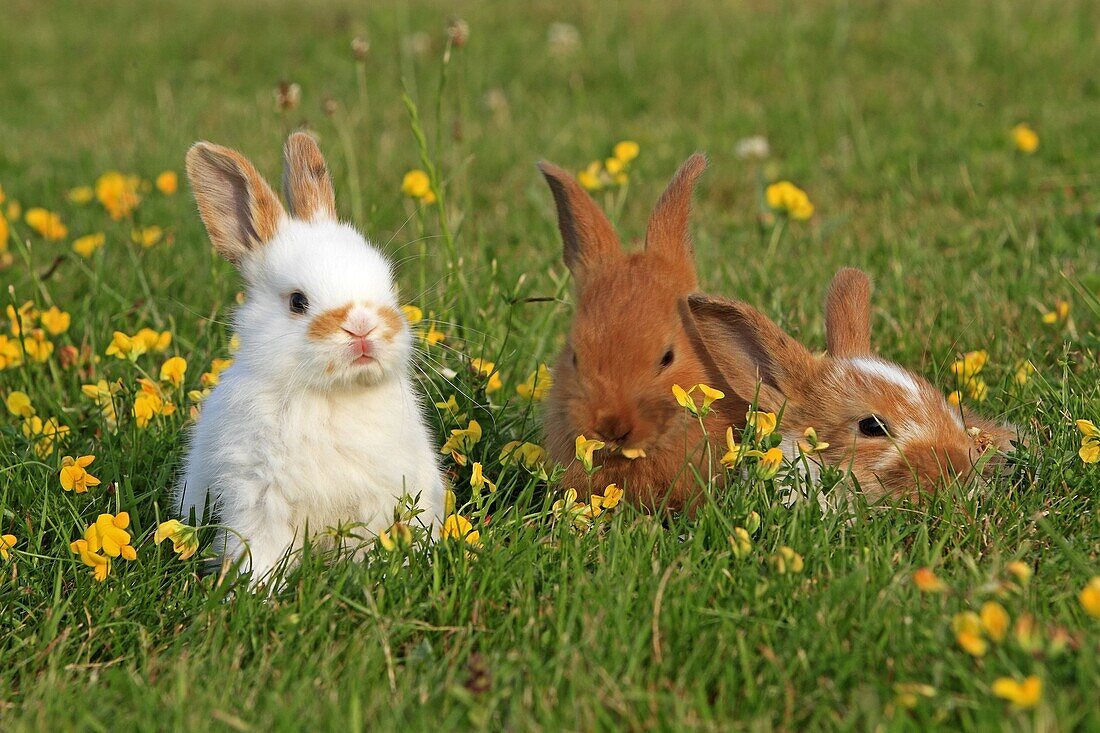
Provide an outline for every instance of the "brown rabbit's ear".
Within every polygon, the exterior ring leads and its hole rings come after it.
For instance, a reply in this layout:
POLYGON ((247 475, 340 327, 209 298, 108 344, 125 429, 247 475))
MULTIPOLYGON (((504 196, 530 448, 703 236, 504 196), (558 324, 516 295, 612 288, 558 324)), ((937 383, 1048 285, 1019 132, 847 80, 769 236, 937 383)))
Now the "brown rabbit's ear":
POLYGON ((830 355, 839 358, 850 358, 869 355, 871 351, 870 338, 870 301, 872 286, 869 277, 859 269, 843 268, 835 275, 828 293, 825 311, 827 349, 830 355))
POLYGON ((699 294, 688 296, 688 304, 703 346, 730 386, 744 399, 751 400, 759 393, 758 405, 771 410, 778 410, 794 395, 813 368, 814 356, 763 314, 745 303, 699 294))
POLYGON ((707 159, 703 154, 696 152, 681 166, 653 210, 648 224, 646 236, 646 251, 660 255, 672 262, 683 262, 690 268, 694 282, 694 256, 688 226, 692 195, 696 182, 707 165, 707 159))
POLYGON ((186 170, 202 219, 217 253, 238 266, 249 252, 257 249, 273 238, 286 214, 276 195, 248 160, 234 150, 206 142, 198 142, 191 147, 186 156, 186 170))
POLYGON ((570 173, 546 161, 539 161, 538 166, 550 187, 556 204, 559 228, 563 241, 565 263, 576 278, 582 278, 585 272, 600 262, 619 258, 622 254, 622 249, 617 235, 604 213, 570 173))
POLYGON ((335 221, 337 217, 334 190, 326 164, 317 143, 312 136, 304 132, 295 132, 289 136, 284 147, 283 191, 291 216, 306 221, 324 220, 335 221))

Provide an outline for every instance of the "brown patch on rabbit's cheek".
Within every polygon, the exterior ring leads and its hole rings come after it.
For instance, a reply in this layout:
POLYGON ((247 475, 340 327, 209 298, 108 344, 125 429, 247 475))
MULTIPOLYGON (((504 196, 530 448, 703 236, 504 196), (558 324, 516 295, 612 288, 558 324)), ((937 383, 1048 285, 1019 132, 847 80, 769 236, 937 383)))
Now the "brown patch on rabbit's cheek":
POLYGON ((314 316, 310 321, 307 330, 307 336, 314 340, 323 340, 329 337, 340 333, 344 322, 351 308, 351 304, 347 304, 338 308, 328 310, 314 316))
POLYGON ((395 308, 388 306, 381 306, 378 310, 378 315, 384 327, 380 335, 381 340, 392 341, 405 329, 406 322, 402 314, 395 308))

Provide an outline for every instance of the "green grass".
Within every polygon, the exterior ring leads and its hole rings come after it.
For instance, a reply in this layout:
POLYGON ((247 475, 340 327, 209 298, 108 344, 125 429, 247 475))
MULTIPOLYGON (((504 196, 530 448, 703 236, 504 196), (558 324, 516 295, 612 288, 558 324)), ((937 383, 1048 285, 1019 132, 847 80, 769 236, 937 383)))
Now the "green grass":
MULTIPOLYGON (((19 538, 10 562, 0 562, 0 716, 6 730, 402 729, 1098 729, 1100 622, 1084 613, 1076 595, 1100 568, 1100 469, 1080 462, 1074 418, 1100 419, 1099 258, 1100 62, 1098 5, 1086 2, 713 3, 462 3, 471 42, 453 52, 441 87, 447 5, 347 3, 49 3, 15 0, 0 10, 0 183, 9 200, 60 212, 71 237, 48 243, 14 220, 0 299, 69 311, 73 324, 55 345, 87 346, 102 359, 82 374, 57 360, 0 371, 1 394, 23 389, 40 412, 72 428, 60 452, 39 458, 11 414, 0 415, 0 532, 19 538), (460 373, 458 389, 435 379, 434 399, 455 393, 487 431, 472 455, 502 487, 478 513, 493 515, 474 556, 445 543, 359 563, 307 555, 270 600, 232 589, 150 541, 181 459, 188 404, 142 431, 126 415, 112 433, 79 386, 103 377, 135 388, 136 369, 103 354, 114 330, 169 329, 192 390, 212 358, 225 356, 238 276, 213 254, 185 185, 174 198, 147 193, 134 218, 167 228, 169 241, 145 251, 129 243, 130 222, 112 222, 98 205, 68 204, 64 192, 113 168, 151 179, 163 169, 180 171, 188 144, 205 138, 241 149, 275 182, 283 137, 302 122, 316 130, 334 172, 339 208, 399 259, 406 296, 445 323, 448 341, 431 356, 460 373), (981 409, 1021 425, 1027 440, 1018 473, 976 497, 952 490, 923 505, 858 510, 855 519, 775 503, 767 486, 745 480, 692 517, 656 520, 622 506, 600 530, 580 537, 546 519, 556 491, 497 459, 504 442, 538 436, 538 415, 513 390, 563 342, 571 301, 549 194, 533 164, 544 157, 577 170, 624 138, 642 145, 618 222, 625 240, 641 236, 649 209, 678 163, 698 148, 710 154, 692 224, 704 288, 754 302, 799 338, 822 347, 821 302, 830 272, 843 264, 867 268, 877 283, 875 330, 878 350, 949 388, 947 365, 960 351, 988 349, 990 397, 981 409), (792 225, 771 257, 760 203, 762 171, 733 155, 736 139, 764 133, 773 147, 769 170, 806 188, 818 211, 812 222, 792 225), (1026 652, 1013 635, 977 660, 956 645, 951 616, 993 599, 1038 621, 1040 648, 1026 652), (139 556, 98 584, 67 547, 100 512, 130 511, 139 556), (419 213, 399 192, 403 173, 422 165, 401 90, 419 105, 430 156, 444 180, 454 259, 432 208, 419 213), (989 691, 998 676, 1040 676, 1043 696, 1036 710, 1016 711, 989 691), (103 485, 81 496, 61 491, 59 456, 89 454, 103 485), (463 366, 477 355, 496 360, 506 387, 487 397, 463 366), (554 21, 576 25, 582 44, 572 56, 553 57, 545 39, 554 21), (727 537, 755 510, 763 519, 750 556, 737 560, 727 537), (1027 120, 1043 140, 1031 157, 1013 151, 1007 131, 1027 120), (302 106, 282 115, 272 95, 280 78, 302 84, 302 106), (912 585, 913 570, 933 566, 951 592, 923 595, 912 585), (349 43, 359 33, 372 40, 363 97, 349 43), (89 261, 70 251, 73 236, 105 232, 107 246, 89 261), (806 558, 803 572, 779 574, 769 558, 785 544, 806 558), (1046 327, 1039 318, 1060 297, 1072 302, 1072 325, 1046 327), (1009 589, 1005 564, 1020 559, 1035 570, 1026 588, 1009 589), (911 710, 898 704, 897 684, 931 685, 911 710), (1039 373, 1021 389, 1011 382, 1018 360, 1031 359, 1039 373), (418 56, 407 38, 425 31, 431 48, 418 56)), ((469 468, 455 468, 460 502, 469 498, 469 468)), ((160 354, 139 359, 142 369, 159 369, 160 354)))

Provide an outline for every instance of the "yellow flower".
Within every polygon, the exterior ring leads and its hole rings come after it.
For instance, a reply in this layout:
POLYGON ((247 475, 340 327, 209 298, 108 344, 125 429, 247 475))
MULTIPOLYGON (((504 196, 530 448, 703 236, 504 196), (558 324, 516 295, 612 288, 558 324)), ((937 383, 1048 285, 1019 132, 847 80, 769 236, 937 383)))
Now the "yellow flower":
POLYGON ((766 202, 771 209, 777 212, 782 213, 795 220, 807 220, 814 214, 814 207, 805 191, 799 188, 792 183, 784 180, 770 185, 766 188, 765 193, 766 202))
POLYGON ((379 533, 376 542, 386 550, 391 552, 399 548, 406 549, 412 546, 413 540, 412 532, 409 526, 403 522, 395 522, 391 527, 379 533))
POLYGON ((1094 464, 1100 461, 1100 431, 1091 420, 1076 420, 1076 425, 1082 434, 1081 445, 1078 454, 1082 460, 1087 464, 1094 464))
POLYGON ((428 330, 422 334, 421 338, 430 346, 432 346, 446 339, 446 333, 435 328, 434 325, 429 325, 428 330))
POLYGON ((139 379, 140 390, 135 397, 133 409, 133 414, 139 428, 146 428, 154 416, 161 415, 166 416, 172 414, 175 410, 175 404, 165 400, 159 386, 147 379, 139 379))
POLYGON ((583 170, 577 173, 577 179, 581 186, 587 190, 592 191, 599 190, 603 185, 601 165, 599 161, 593 161, 583 170))
POLYGON ((622 489, 615 484, 609 484, 604 488, 602 499, 602 507, 605 509, 612 509, 620 503, 624 493, 622 489))
POLYGON ((1079 594, 1078 598, 1081 606, 1087 613, 1095 618, 1100 619, 1100 576, 1093 576, 1079 594))
POLYGON ((16 416, 24 418, 29 418, 34 416, 36 412, 28 395, 21 391, 12 391, 7 396, 5 400, 6 407, 10 413, 16 416))
POLYGON ((86 259, 90 259, 94 253, 103 247, 105 242, 105 235, 102 233, 94 233, 96 234, 85 235, 73 241, 73 250, 86 259))
POLYGON ((803 440, 799 440, 799 447, 802 452, 807 454, 823 452, 830 447, 830 443, 819 440, 814 428, 808 427, 804 432, 803 440))
POLYGON ((159 546, 165 539, 171 539, 173 544, 173 551, 178 555, 180 560, 186 560, 195 554, 199 547, 198 533, 196 528, 182 523, 177 520, 169 520, 159 524, 154 534, 154 543, 159 546))
POLYGON ((1055 325, 1064 323, 1068 320, 1071 308, 1070 303, 1064 299, 1060 299, 1055 302, 1054 308, 1050 311, 1042 314, 1042 322, 1049 325, 1055 325))
POLYGON ((1017 643, 1024 651, 1031 653, 1039 650, 1042 646, 1042 638, 1036 626, 1035 618, 1029 614, 1022 614, 1017 620, 1014 626, 1013 632, 1017 643))
POLYGON ((167 331, 159 332, 147 327, 139 330, 134 338, 143 342, 146 351, 162 353, 170 346, 172 339, 172 334, 167 331))
POLYGON ((731 425, 726 431, 726 439, 727 451, 720 460, 721 464, 728 469, 734 469, 747 454, 745 445, 737 443, 734 437, 734 432, 731 425))
POLYGON ((69 202, 80 205, 89 203, 94 198, 95 194, 93 188, 89 186, 79 186, 71 189, 67 192, 66 197, 69 202))
POLYGON ((105 580, 110 570, 111 558, 121 557, 127 560, 134 560, 137 556, 136 548, 132 547, 130 534, 126 530, 130 521, 128 513, 120 512, 117 516, 108 513, 100 514, 95 523, 86 528, 83 538, 70 544, 71 551, 79 555, 84 564, 93 568, 94 577, 99 581, 105 580))
POLYGON ((1017 364, 1015 375, 1015 382, 1020 385, 1026 384, 1030 380, 1030 375, 1036 373, 1036 368, 1030 360, 1023 360, 1017 364))
POLYGON ((502 465, 506 466, 515 461, 531 473, 538 475, 544 473, 544 465, 548 457, 546 451, 536 444, 529 442, 511 441, 502 448, 499 458, 502 465))
POLYGON ((202 374, 200 378, 200 384, 205 388, 211 388, 217 385, 220 379, 220 374, 233 364, 233 359, 216 358, 212 360, 210 370, 202 374))
POLYGON ((708 415, 712 404, 725 396, 723 392, 712 388, 705 384, 699 383, 685 391, 679 384, 673 384, 672 393, 678 404, 694 415, 704 417, 708 415), (703 396, 702 405, 697 405, 691 395, 698 390, 703 396))
POLYGON ((1005 638, 1010 622, 1010 618, 1006 610, 998 603, 990 601, 983 604, 980 610, 980 617, 983 629, 990 639, 999 643, 1005 638))
POLYGON ((10 228, 6 219, 3 215, 0 215, 0 253, 6 253, 8 249, 8 244, 10 236, 10 228))
POLYGON ((131 231, 131 240, 136 244, 138 244, 147 249, 157 244, 162 239, 164 231, 161 227, 154 225, 144 227, 136 228, 131 231))
POLYGON ((1037 134, 1030 126, 1025 123, 1021 123, 1014 126, 1011 132, 1014 145, 1018 151, 1028 154, 1034 153, 1039 146, 1039 138, 1037 134))
POLYGON ((497 490, 497 485, 486 478, 483 473, 483 465, 477 461, 472 464, 472 472, 470 484, 476 495, 483 489, 487 486, 491 494, 497 490))
POLYGON ((975 377, 968 382, 967 384, 969 396, 976 401, 983 401, 986 399, 988 391, 986 383, 981 378, 975 377))
POLYGON ((18 540, 16 536, 9 534, 0 535, 0 556, 4 561, 9 560, 10 556, 9 552, 16 544, 18 540))
POLYGON ((946 395, 946 400, 950 405, 955 406, 959 406, 962 401, 962 392, 958 390, 954 390, 946 395))
POLYGON ((475 373, 487 379, 485 390, 487 394, 497 391, 504 385, 499 374, 495 369, 495 363, 479 358, 471 359, 470 364, 475 373))
POLYGON ((770 480, 776 476, 782 464, 783 456, 783 452, 781 448, 777 447, 773 447, 763 453, 757 466, 757 477, 763 480, 770 480))
POLYGON ((21 335, 24 329, 33 328, 34 322, 39 318, 39 312, 31 301, 25 301, 17 310, 11 305, 6 306, 5 310, 10 322, 10 331, 13 336, 17 336, 21 335))
POLYGON ((423 319, 423 312, 418 306, 412 305, 406 305, 401 307, 401 309, 405 316, 406 320, 410 326, 416 325, 418 323, 423 319))
POLYGON ((16 221, 22 216, 22 208, 19 202, 13 200, 8 203, 5 212, 6 216, 9 221, 16 221))
POLYGON ((136 176, 128 176, 116 171, 110 171, 100 176, 95 185, 96 197, 107 211, 111 218, 117 221, 128 216, 140 202, 140 196, 138 192, 140 185, 140 179, 136 176))
POLYGON ((10 339, 5 335, 0 334, 0 370, 12 367, 19 366, 23 360, 23 353, 21 345, 18 340, 10 339))
POLYGON ((433 403, 435 407, 453 417, 458 415, 460 408, 454 394, 451 394, 446 401, 438 402, 433 403))
POLYGON ((53 306, 40 315, 40 323, 50 334, 56 336, 65 332, 69 329, 71 322, 71 316, 66 312, 62 311, 55 306, 53 306))
POLYGON ((543 401, 551 389, 552 383, 551 373, 546 363, 540 363, 537 368, 527 379, 523 384, 517 386, 516 391, 522 397, 534 401, 543 401))
POLYGON ((576 453, 576 459, 580 461, 585 470, 590 473, 594 470, 593 465, 593 457, 595 452, 602 449, 607 445, 604 442, 591 439, 587 439, 582 435, 577 436, 575 443, 576 453))
POLYGON ((639 155, 640 147, 637 142, 630 140, 625 140, 616 144, 613 149, 613 156, 624 164, 632 161, 639 155))
POLYGON ((183 382, 187 368, 187 364, 186 360, 178 356, 173 356, 166 360, 162 365, 160 371, 160 380, 171 383, 174 387, 179 387, 183 382))
POLYGON ((55 444, 65 438, 70 431, 69 427, 60 425, 57 418, 50 418, 44 421, 39 416, 33 416, 25 419, 22 428, 23 436, 29 440, 35 440, 35 452, 39 457, 44 458, 51 454, 54 450, 55 444))
POLYGON ((1021 561, 1013 561, 1006 564, 1006 570, 1012 574, 1018 580, 1021 585, 1027 585, 1033 573, 1031 566, 1021 561))
POLYGON ((930 685, 919 683, 897 683, 892 686, 896 694, 895 699, 898 705, 910 709, 915 707, 919 701, 919 696, 927 698, 933 698, 936 694, 936 689, 930 685))
POLYGON ((991 688, 994 695, 1010 702, 1016 707, 1023 709, 1030 709, 1035 707, 1041 699, 1042 687, 1041 681, 1036 675, 1032 675, 1020 682, 1008 677, 1002 677, 995 680, 991 688))
POLYGON ((626 167, 626 163, 618 158, 610 157, 605 160, 603 164, 606 171, 613 176, 614 176, 624 171, 626 167))
POLYGON ((178 175, 173 171, 164 171, 157 176, 155 180, 155 185, 158 191, 167 196, 174 195, 178 189, 178 175))
POLYGON ((63 490, 78 493, 86 493, 89 487, 100 485, 100 480, 88 473, 86 469, 95 459, 95 455, 86 455, 75 459, 70 456, 64 456, 61 463, 60 482, 63 490))
POLYGON ((23 340, 23 349, 25 353, 31 360, 39 363, 43 363, 48 360, 54 349, 54 344, 46 339, 43 329, 35 329, 30 332, 28 337, 23 340))
POLYGON ((982 636, 983 625, 980 617, 972 611, 965 611, 956 614, 953 618, 952 625, 956 635, 957 643, 969 654, 976 657, 984 656, 989 646, 982 636))
POLYGON ((35 207, 27 210, 24 216, 24 221, 41 236, 47 240, 54 241, 65 238, 68 234, 68 228, 62 223, 59 215, 40 207, 35 207))
POLYGON ((465 466, 468 460, 466 455, 481 438, 482 430, 478 422, 470 419, 467 429, 453 429, 449 438, 441 448, 440 452, 445 455, 450 454, 455 462, 460 465, 465 466))
POLYGON ((115 331, 111 342, 106 351, 106 355, 111 356, 115 356, 120 359, 135 361, 141 354, 145 353, 146 349, 145 343, 138 339, 129 337, 124 333, 120 331, 115 331))
POLYGON ((472 525, 468 519, 461 515, 457 514, 452 514, 445 519, 441 533, 441 538, 446 539, 463 539, 469 544, 476 547, 481 547, 479 531, 473 529, 472 525))
POLYGON ((982 370, 988 359, 988 353, 984 350, 978 350, 965 353, 962 358, 954 362, 951 367, 951 371, 959 384, 964 384, 975 378, 982 370))
POLYGON ((913 573, 913 580, 918 589, 923 592, 934 593, 941 593, 946 591, 947 587, 930 568, 923 567, 913 573))
POLYGON ((417 168, 406 173, 403 178, 402 185, 402 190, 406 195, 416 199, 420 199, 423 203, 430 204, 435 202, 436 196, 430 179, 427 173, 417 168))
POLYGON ((736 558, 743 559, 751 553, 752 547, 751 534, 743 527, 738 526, 733 528, 733 534, 728 537, 732 552, 736 558))
POLYGON ((779 574, 794 573, 801 573, 804 567, 804 561, 802 556, 791 548, 787 546, 781 546, 776 554, 772 556, 771 560, 776 570, 779 574))
POLYGON ((777 426, 777 418, 775 413, 758 411, 750 408, 746 414, 746 424, 753 427, 756 441, 759 441, 771 434, 777 426))
POLYGON ((101 379, 95 384, 83 384, 81 390, 84 395, 92 399, 100 409, 110 428, 114 430, 117 423, 114 395, 121 391, 122 387, 120 380, 110 383, 101 379))

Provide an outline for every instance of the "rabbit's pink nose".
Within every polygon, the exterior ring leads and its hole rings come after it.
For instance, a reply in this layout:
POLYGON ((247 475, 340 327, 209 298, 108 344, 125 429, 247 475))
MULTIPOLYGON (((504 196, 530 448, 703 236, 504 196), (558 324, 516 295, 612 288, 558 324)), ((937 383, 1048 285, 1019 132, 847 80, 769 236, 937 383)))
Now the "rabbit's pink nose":
POLYGON ((360 323, 354 324, 346 324, 341 326, 341 329, 348 334, 354 339, 362 339, 370 335, 373 331, 375 327, 360 323))

